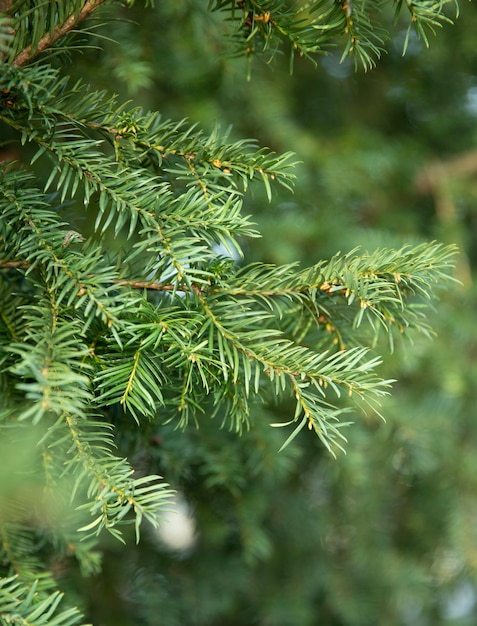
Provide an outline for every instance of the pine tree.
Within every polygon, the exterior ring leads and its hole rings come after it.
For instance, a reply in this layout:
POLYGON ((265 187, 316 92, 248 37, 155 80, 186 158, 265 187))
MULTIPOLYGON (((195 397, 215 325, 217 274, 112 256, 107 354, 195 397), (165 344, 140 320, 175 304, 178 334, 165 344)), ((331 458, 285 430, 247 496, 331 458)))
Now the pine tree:
MULTIPOLYGON (((290 415, 274 425, 283 436, 277 448, 286 449, 301 430, 312 430, 333 457, 346 446, 347 415, 376 413, 393 380, 381 377, 379 349, 404 333, 432 333, 427 321, 428 304, 441 284, 448 282, 455 248, 434 243, 338 254, 304 269, 295 264, 280 266, 244 261, 244 242, 259 235, 251 217, 243 214, 243 201, 251 186, 262 185, 271 203, 275 187, 293 188, 293 156, 258 147, 253 140, 234 140, 219 128, 210 134, 185 121, 170 121, 67 76, 61 63, 90 35, 87 19, 107 8, 103 0, 67 0, 56 3, 20 0, 0 3, 0 119, 7 139, 23 145, 22 161, 2 162, 0 194, 1 383, 3 402, 0 411, 2 474, 0 485, 1 574, 0 611, 2 623, 67 625, 85 622, 73 599, 63 600, 57 581, 73 559, 84 576, 100 569, 99 539, 106 531, 122 542, 132 526, 138 542, 143 519, 154 527, 160 524, 160 511, 171 503, 172 491, 160 476, 143 471, 116 450, 122 431, 149 432, 153 424, 228 429, 233 436, 254 436, 256 404, 281 401, 290 415), (95 225, 90 234, 69 217, 71 203, 82 204, 95 225)), ((218 13, 233 55, 270 60, 282 48, 311 59, 341 36, 344 56, 350 56, 369 70, 381 54, 386 37, 385 20, 376 21, 377 3, 335 3, 233 2, 209 2, 209 10, 218 13)), ((409 4, 410 24, 427 43, 427 31, 447 20, 442 2, 409 4)), ((266 540, 254 539, 252 551, 266 550, 266 540)))

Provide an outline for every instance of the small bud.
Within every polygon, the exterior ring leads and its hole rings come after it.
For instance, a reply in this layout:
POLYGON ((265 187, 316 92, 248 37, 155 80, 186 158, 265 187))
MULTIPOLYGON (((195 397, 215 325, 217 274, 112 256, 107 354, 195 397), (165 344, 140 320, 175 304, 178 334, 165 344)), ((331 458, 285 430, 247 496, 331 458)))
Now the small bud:
POLYGON ((69 230, 66 234, 63 241, 61 246, 64 248, 68 246, 71 241, 75 241, 80 242, 84 241, 84 237, 78 232, 73 230, 69 230))

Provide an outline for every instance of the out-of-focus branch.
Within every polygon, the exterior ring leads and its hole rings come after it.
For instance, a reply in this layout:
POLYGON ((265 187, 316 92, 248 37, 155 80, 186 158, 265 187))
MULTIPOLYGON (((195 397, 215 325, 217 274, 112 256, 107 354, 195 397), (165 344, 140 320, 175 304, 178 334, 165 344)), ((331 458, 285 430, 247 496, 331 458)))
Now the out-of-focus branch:
POLYGON ((459 246, 461 253, 456 261, 456 275, 466 286, 472 283, 470 264, 466 255, 461 232, 462 228, 455 204, 455 192, 452 188, 452 182, 477 175, 477 151, 473 150, 462 154, 446 161, 438 161, 425 165, 418 173, 415 180, 416 187, 419 193, 432 195, 434 200, 436 215, 447 237, 452 237, 454 243, 459 246))

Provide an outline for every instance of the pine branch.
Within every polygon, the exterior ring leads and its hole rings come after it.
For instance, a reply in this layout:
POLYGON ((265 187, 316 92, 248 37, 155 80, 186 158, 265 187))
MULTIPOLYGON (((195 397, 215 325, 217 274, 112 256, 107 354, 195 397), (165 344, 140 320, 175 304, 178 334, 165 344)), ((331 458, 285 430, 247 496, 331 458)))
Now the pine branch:
POLYGON ((83 21, 106 0, 87 0, 83 7, 80 11, 69 16, 65 22, 55 27, 52 33, 48 32, 40 39, 35 49, 31 45, 22 50, 15 58, 11 64, 18 67, 24 66, 58 41, 66 35, 83 21))

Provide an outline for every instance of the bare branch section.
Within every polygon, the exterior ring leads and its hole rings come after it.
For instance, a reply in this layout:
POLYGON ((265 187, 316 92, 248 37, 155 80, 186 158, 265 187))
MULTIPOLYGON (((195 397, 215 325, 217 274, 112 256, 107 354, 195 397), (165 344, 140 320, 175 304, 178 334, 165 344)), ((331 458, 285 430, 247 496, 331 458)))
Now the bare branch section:
POLYGON ((44 51, 53 45, 84 20, 97 8, 106 1, 104 0, 88 0, 79 12, 71 15, 64 23, 60 24, 54 29, 53 33, 48 32, 41 38, 35 50, 30 46, 21 51, 13 61, 13 65, 18 66, 23 66, 38 56, 44 51))
POLYGON ((8 261, 0 260, 0 268, 11 269, 27 269, 29 268, 29 264, 25 262, 21 261, 8 261))

